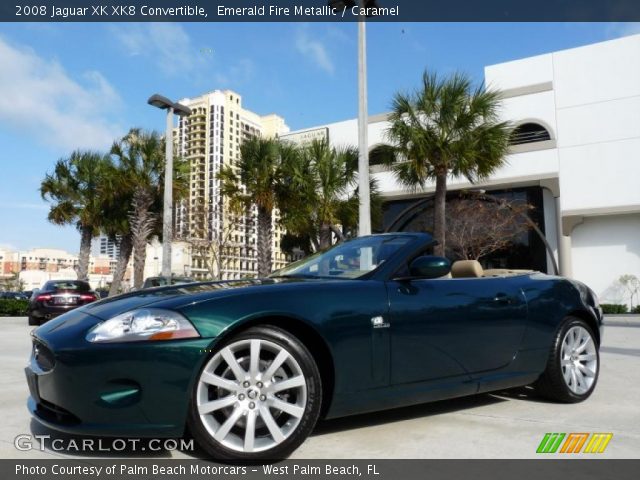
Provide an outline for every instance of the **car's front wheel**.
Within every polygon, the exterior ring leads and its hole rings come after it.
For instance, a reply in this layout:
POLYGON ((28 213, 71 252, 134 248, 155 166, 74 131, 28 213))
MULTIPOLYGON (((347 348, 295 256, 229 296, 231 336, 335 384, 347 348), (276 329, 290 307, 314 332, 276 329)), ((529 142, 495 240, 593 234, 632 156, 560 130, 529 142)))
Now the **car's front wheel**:
POLYGON ((599 345, 591 327, 582 319, 575 317, 567 317, 556 334, 550 351, 546 369, 534 386, 543 395, 553 400, 570 403, 574 403, 582 401, 589 397, 595 388, 599 373, 599 345))
POLYGON ((230 460, 266 460, 285 458, 302 443, 311 432, 319 415, 322 395, 320 374, 312 356, 307 349, 296 337, 281 329, 270 326, 260 326, 251 328, 234 336, 217 348, 202 368, 195 386, 191 403, 188 426, 201 448, 214 458, 230 460))

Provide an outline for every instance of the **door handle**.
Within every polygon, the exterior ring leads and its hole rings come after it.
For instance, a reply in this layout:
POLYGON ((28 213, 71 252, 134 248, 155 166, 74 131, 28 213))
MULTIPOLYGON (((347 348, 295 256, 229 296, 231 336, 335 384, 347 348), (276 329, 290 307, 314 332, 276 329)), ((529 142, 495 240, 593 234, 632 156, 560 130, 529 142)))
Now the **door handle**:
POLYGON ((508 304, 512 303, 512 298, 507 295, 508 294, 502 293, 498 293, 492 300, 496 303, 504 304, 508 304))

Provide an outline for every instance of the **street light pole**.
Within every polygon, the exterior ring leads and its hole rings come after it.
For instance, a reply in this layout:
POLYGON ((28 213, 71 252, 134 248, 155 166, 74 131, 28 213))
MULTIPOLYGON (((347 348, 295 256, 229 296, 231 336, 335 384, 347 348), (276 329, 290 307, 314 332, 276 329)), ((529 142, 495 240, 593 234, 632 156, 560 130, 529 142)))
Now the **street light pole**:
POLYGON ((368 131, 367 83, 366 38, 366 7, 377 7, 377 0, 333 0, 329 0, 328 5, 335 10, 341 10, 352 9, 357 3, 359 7, 357 20, 358 24, 358 149, 359 153, 358 162, 359 221, 358 228, 358 236, 371 235, 371 220, 369 174, 368 131))
POLYGON ((184 116, 190 115, 191 111, 188 107, 172 101, 158 94, 154 94, 149 98, 147 103, 158 108, 167 110, 166 114, 165 151, 165 167, 164 188, 163 211, 163 231, 162 254, 162 270, 161 275, 164 277, 171 277, 171 244, 173 237, 173 146, 173 115, 184 116))
MULTIPOLYGON (((362 13, 362 8, 358 20, 358 88, 359 104, 358 127, 358 137, 359 159, 358 163, 359 201, 359 227, 358 236, 371 235, 371 223, 370 200, 369 177, 368 132, 367 84, 366 47, 366 26, 365 17, 362 13)), ((364 7, 364 0, 360 0, 360 7, 364 7)))
POLYGON ((171 106, 167 108, 165 141, 166 149, 165 153, 166 159, 164 183, 163 218, 163 233, 162 256, 162 277, 171 277, 171 258, 172 254, 171 247, 171 241, 173 237, 173 173, 173 120, 174 108, 171 106))

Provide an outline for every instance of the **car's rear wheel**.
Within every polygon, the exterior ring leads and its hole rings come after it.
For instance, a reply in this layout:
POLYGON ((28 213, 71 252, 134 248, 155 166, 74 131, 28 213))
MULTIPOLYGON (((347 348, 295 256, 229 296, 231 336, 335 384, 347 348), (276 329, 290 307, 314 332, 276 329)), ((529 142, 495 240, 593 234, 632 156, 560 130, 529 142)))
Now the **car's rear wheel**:
POLYGON ((234 336, 216 349, 205 364, 194 387, 190 410, 188 426, 199 445, 214 458, 233 460, 260 460, 285 458, 302 443, 311 432, 319 415, 322 395, 320 374, 312 356, 306 348, 296 337, 281 329, 269 326, 252 327, 234 336))
POLYGON ((36 326, 40 325, 40 321, 38 319, 31 315, 29 315, 28 318, 28 325, 31 326, 36 326))
POLYGON ((599 347, 592 329, 584 320, 576 317, 567 317, 558 331, 551 348, 546 369, 534 386, 543 395, 553 400, 570 403, 574 403, 582 401, 589 397, 595 388, 599 373, 599 347))

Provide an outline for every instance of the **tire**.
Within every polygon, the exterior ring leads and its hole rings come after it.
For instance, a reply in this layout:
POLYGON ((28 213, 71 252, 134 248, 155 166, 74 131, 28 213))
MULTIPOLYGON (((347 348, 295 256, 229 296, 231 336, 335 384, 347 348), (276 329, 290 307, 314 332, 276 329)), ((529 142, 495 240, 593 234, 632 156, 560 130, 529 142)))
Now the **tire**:
POLYGON ((569 316, 564 320, 554 338, 550 351, 545 371, 533 386, 543 396, 555 401, 566 403, 576 403, 586 400, 592 393, 597 383, 600 365, 599 354, 599 345, 591 327, 583 320, 577 317, 569 316))
POLYGON ((36 326, 40 325, 40 322, 36 318, 31 315, 29 315, 28 318, 28 325, 31 326, 36 326))
POLYGON ((320 414, 322 395, 321 379, 316 363, 306 347, 294 336, 278 327, 265 325, 250 328, 233 336, 215 349, 198 374, 192 393, 187 426, 197 443, 207 454, 216 459, 250 461, 280 460, 287 457, 306 439, 313 429, 320 414), (284 388, 280 384, 288 382, 284 388))

